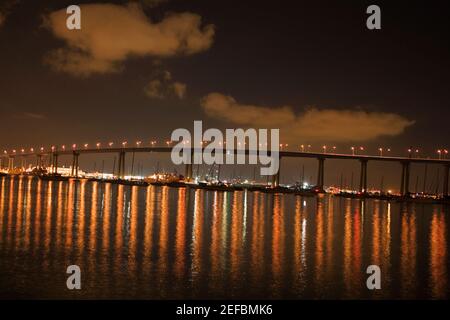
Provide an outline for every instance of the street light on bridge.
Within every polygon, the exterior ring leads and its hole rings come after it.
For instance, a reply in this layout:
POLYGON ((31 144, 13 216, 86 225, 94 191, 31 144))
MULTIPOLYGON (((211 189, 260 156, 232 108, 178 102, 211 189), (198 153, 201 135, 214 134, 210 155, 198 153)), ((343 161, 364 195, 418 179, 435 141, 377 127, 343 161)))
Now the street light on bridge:
POLYGON ((114 143, 113 142, 109 142, 108 145, 110 147, 112 147, 114 143))
POLYGON ((380 157, 383 157, 383 148, 380 147, 379 149, 380 157))
POLYGON ((74 145, 73 143, 72 148, 74 151, 77 147, 77 145, 75 144, 74 145))
POLYGON ((126 147, 127 143, 127 141, 123 141, 125 142, 122 142, 122 146, 125 147, 126 147))
POLYGON ((351 149, 353 157, 355 154, 355 147, 352 146, 351 149))
POLYGON ((99 141, 96 145, 97 149, 99 149, 101 145, 101 144, 99 141))
POLYGON ((440 161, 442 158, 442 150, 438 149, 440 150, 437 150, 438 156, 440 161))
POLYGON ((321 148, 323 149, 323 153, 326 153, 327 151, 327 146, 325 145, 321 148))
POLYGON ((137 147, 141 147, 140 146, 142 142, 141 141, 137 141, 136 143, 137 147))

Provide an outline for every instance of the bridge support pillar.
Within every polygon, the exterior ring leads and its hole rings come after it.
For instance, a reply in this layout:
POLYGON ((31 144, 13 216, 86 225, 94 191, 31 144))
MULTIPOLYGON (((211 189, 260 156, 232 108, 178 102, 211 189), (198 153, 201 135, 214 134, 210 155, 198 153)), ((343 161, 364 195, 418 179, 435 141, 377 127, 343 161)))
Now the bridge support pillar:
POLYGON ((36 167, 37 169, 41 169, 42 167, 42 155, 37 155, 36 160, 36 167))
POLYGON ((56 154, 53 154, 52 159, 52 173, 57 174, 58 172, 58 154, 54 153, 56 154))
POLYGON ((323 192, 324 190, 324 172, 325 158, 318 158, 319 163, 318 164, 318 172, 317 185, 319 192, 323 192))
POLYGON ((52 154, 50 155, 49 156, 47 168, 50 168, 50 173, 53 173, 54 155, 52 154))
POLYGON ((272 175, 272 187, 275 188, 279 187, 280 183, 280 179, 281 165, 281 157, 279 157, 279 167, 278 172, 274 175, 272 175))
POLYGON ((12 171, 14 168, 14 159, 15 158, 11 157, 9 158, 8 159, 8 171, 12 171))
POLYGON ((118 172, 118 178, 120 179, 124 179, 125 173, 125 155, 126 155, 125 151, 121 151, 119 154, 118 172))
POLYGON ((71 176, 76 176, 74 177, 78 178, 78 173, 79 163, 78 165, 79 157, 79 153, 74 152, 73 154, 72 163, 71 172, 71 176))
POLYGON ((410 192, 409 190, 410 172, 410 162, 402 162, 402 169, 401 186, 400 191, 402 196, 408 196, 410 192))
POLYGON ((360 183, 359 192, 362 193, 367 193, 367 167, 368 161, 364 159, 362 160, 361 161, 361 166, 360 179, 360 183))
POLYGON ((443 197, 449 197, 449 174, 450 166, 448 165, 444 165, 444 174, 443 197))
POLYGON ((192 180, 192 172, 193 174, 192 164, 190 163, 185 165, 185 181, 189 181, 188 182, 192 180))
POLYGON ((279 187, 279 177, 280 179, 279 171, 278 173, 272 176, 272 187, 275 188, 279 187))

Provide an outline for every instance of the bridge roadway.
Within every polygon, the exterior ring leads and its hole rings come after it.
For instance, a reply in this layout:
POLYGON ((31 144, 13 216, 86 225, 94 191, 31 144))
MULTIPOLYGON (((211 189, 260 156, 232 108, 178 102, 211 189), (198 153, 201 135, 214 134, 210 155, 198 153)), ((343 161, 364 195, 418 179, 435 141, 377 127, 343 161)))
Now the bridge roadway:
MULTIPOLYGON (((355 160, 361 162, 360 185, 359 191, 363 193, 367 192, 367 162, 372 161, 395 162, 400 163, 402 167, 401 186, 400 190, 402 195, 409 195, 410 169, 410 164, 432 164, 444 166, 443 195, 448 197, 449 193, 448 183, 449 177, 450 160, 446 159, 417 158, 409 157, 396 157, 349 154, 327 153, 302 152, 296 151, 279 151, 279 158, 313 158, 319 161, 317 177, 317 188, 322 191, 324 187, 324 176, 325 160, 329 159, 344 160, 355 160)), ((29 157, 36 156, 38 160, 37 166, 42 168, 42 157, 46 156, 50 156, 52 160, 53 173, 57 173, 58 161, 59 156, 69 155, 73 155, 72 170, 72 176, 78 176, 78 159, 80 155, 87 154, 96 154, 115 153, 119 154, 118 178, 123 178, 125 174, 125 157, 127 153, 168 153, 172 152, 172 147, 120 147, 118 148, 106 148, 59 150, 27 153, 18 152, 10 154, 0 154, 0 158, 9 158, 8 169, 14 169, 14 159, 20 157, 29 157)), ((259 151, 234 149, 234 154, 251 154, 256 155, 259 151)), ((280 163, 280 169, 277 174, 272 177, 272 184, 274 187, 278 187, 281 168, 281 160, 280 163)), ((186 179, 192 178, 192 164, 186 164, 186 179)), ((204 150, 195 148, 190 151, 196 153, 204 150)), ((228 151, 225 147, 222 151, 225 155, 228 151)))

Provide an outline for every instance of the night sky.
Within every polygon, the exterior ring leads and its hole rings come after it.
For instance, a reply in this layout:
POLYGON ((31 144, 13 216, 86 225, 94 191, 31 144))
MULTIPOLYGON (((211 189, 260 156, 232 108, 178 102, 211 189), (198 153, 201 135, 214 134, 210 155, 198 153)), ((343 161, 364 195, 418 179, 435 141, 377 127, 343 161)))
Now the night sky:
POLYGON ((410 146, 436 158, 436 149, 448 147, 450 107, 448 15, 443 1, 202 1, 76 1, 79 5, 96 3, 104 6, 82 6, 82 31, 64 31, 66 14, 57 13, 75 2, 65 1, 0 0, 0 149, 116 141, 166 141, 174 128, 192 128, 193 120, 203 120, 205 126, 218 128, 253 127, 280 128, 283 141, 295 148, 301 144, 311 144, 316 151, 324 144, 336 146, 342 152, 348 152, 351 145, 365 146, 369 153, 376 154, 379 147, 392 148, 392 154, 404 155, 410 146), (382 30, 366 29, 366 7, 371 4, 380 5, 382 14, 382 30), (139 17, 141 23, 129 23, 133 14, 139 17))

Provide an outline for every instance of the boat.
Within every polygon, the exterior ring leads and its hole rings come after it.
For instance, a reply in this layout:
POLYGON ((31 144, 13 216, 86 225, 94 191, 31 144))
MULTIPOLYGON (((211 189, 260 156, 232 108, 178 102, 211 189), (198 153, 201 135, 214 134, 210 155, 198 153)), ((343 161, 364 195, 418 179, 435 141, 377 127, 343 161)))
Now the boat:
POLYGON ((149 183, 145 181, 141 180, 130 180, 118 179, 113 182, 111 181, 113 183, 122 184, 120 185, 135 186, 141 186, 145 187, 149 186, 149 183))
POLYGON ((186 187, 186 183, 182 181, 173 181, 171 182, 170 182, 166 184, 168 187, 179 188, 184 188, 186 187))
POLYGON ((232 192, 236 189, 232 186, 227 185, 223 183, 212 183, 200 182, 197 184, 187 184, 188 187, 194 189, 201 189, 211 191, 215 191, 228 192, 226 191, 232 192))
POLYGON ((148 182, 149 184, 153 186, 157 186, 161 187, 166 186, 176 188, 184 188, 186 187, 186 183, 182 181, 173 181, 169 182, 165 181, 154 181, 152 182, 148 182))
POLYGON ((61 174, 45 174, 43 175, 39 175, 39 178, 44 181, 69 181, 70 177, 66 176, 62 176, 61 174))
POLYGON ((86 179, 88 180, 86 181, 93 182, 97 182, 102 183, 106 182, 106 180, 101 178, 91 177, 86 179))
POLYGON ((268 193, 282 194, 291 193, 295 193, 295 190, 291 189, 287 187, 281 186, 277 186, 279 187, 270 187, 263 189, 261 189, 261 192, 268 193))
POLYGON ((185 187, 184 177, 175 173, 156 173, 151 176, 144 178, 144 181, 149 184, 155 186, 160 186, 181 187, 185 187))

